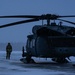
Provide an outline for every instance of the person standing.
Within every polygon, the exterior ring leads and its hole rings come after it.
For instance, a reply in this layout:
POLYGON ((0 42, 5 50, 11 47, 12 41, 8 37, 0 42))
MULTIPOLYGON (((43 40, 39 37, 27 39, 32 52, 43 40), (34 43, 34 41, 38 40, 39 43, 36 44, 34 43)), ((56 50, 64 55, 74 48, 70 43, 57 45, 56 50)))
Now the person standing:
POLYGON ((10 59, 11 54, 12 50, 12 47, 10 43, 8 43, 6 47, 6 59, 10 59))

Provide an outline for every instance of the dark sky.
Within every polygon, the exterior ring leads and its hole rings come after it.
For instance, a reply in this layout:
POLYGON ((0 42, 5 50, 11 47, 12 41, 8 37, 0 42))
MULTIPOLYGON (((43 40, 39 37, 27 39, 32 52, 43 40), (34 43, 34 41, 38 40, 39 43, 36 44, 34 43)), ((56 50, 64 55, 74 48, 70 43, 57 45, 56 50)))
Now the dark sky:
MULTIPOLYGON (((5 15, 35 15, 50 14, 65 15, 75 15, 75 0, 0 0, 0 16, 5 15)), ((26 42, 26 37, 27 35, 32 33, 32 28, 34 25, 38 25, 42 23, 40 22, 33 22, 35 23, 31 23, 21 24, 17 26, 7 27, 9 28, 4 28, 0 29, 0 42, 26 42)), ((0 19, 0 25, 2 25, 8 23, 17 21, 21 20, 25 20, 23 19, 0 19)), ((75 18, 72 18, 68 20, 74 21, 75 18)))

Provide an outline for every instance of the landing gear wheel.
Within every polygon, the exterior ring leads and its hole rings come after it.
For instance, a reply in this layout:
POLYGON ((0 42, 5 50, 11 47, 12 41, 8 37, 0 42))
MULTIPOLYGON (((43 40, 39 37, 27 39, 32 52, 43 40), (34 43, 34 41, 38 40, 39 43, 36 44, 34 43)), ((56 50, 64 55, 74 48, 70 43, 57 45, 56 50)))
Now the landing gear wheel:
POLYGON ((19 60, 23 62, 24 63, 28 63, 26 64, 31 63, 35 63, 35 62, 31 57, 31 55, 27 54, 25 58, 24 57, 19 60))
POLYGON ((26 58, 27 63, 30 63, 31 59, 31 56, 29 55, 27 55, 26 58))
POLYGON ((65 58, 52 58, 52 61, 54 61, 58 63, 68 63, 68 60, 65 58))
POLYGON ((35 63, 35 62, 31 57, 31 55, 27 55, 26 58, 27 63, 35 63))
POLYGON ((68 60, 65 58, 58 58, 57 57, 56 62, 61 63, 68 63, 68 60))

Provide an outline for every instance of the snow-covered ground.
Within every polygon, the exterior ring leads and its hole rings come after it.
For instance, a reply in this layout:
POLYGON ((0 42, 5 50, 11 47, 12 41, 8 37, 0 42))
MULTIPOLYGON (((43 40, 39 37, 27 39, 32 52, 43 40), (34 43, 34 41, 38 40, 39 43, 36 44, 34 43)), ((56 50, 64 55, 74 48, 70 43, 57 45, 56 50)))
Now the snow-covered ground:
MULTIPOLYGON (((21 52, 19 51, 12 52, 11 59, 10 60, 6 60, 5 57, 6 53, 4 51, 0 51, 0 75, 75 75, 75 67, 71 65, 73 64, 72 63, 64 64, 60 64, 52 62, 50 59, 47 60, 43 58, 34 58, 34 60, 38 63, 34 64, 25 64, 20 61, 21 56, 21 52)), ((71 58, 73 63, 74 63, 74 60, 75 58, 71 57, 73 58, 71 58)))

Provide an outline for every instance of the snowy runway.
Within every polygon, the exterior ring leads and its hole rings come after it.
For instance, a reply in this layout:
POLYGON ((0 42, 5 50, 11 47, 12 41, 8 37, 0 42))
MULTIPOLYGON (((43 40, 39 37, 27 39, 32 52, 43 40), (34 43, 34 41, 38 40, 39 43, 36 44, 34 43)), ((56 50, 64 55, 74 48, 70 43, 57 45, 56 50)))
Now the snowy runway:
POLYGON ((48 60, 42 58, 38 59, 40 58, 34 58, 34 60, 38 63, 34 64, 23 64, 20 60, 21 56, 21 52, 19 52, 17 51, 12 53, 11 58, 10 60, 6 60, 5 57, 5 52, 1 51, 0 52, 0 75, 75 75, 75 67, 71 65, 73 64, 72 63, 64 64, 60 64, 52 62, 51 63, 49 58, 48 60))

